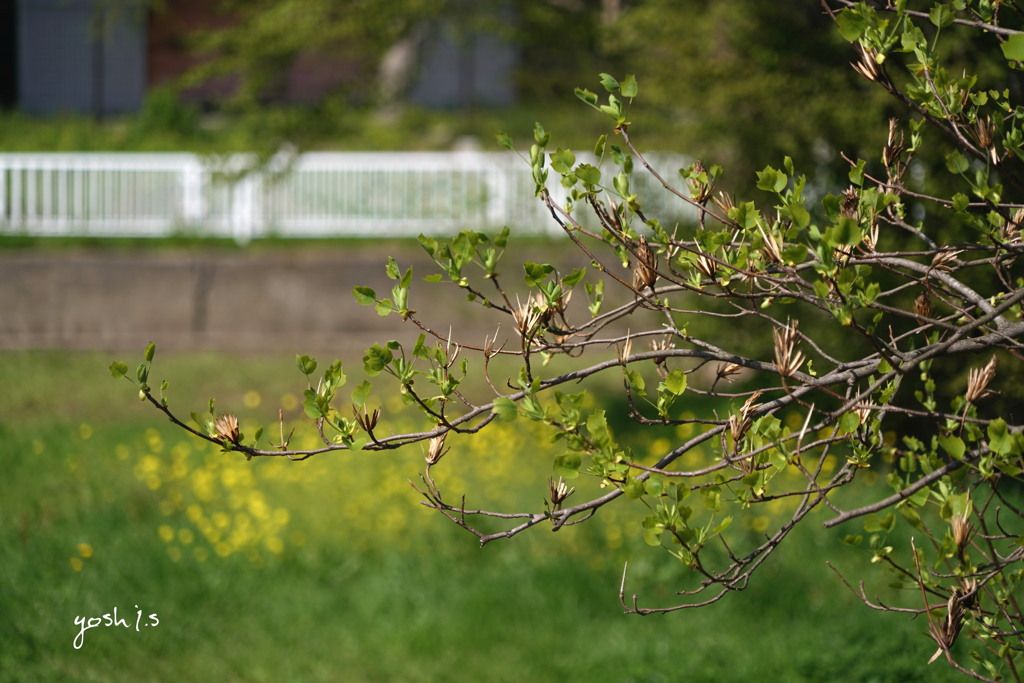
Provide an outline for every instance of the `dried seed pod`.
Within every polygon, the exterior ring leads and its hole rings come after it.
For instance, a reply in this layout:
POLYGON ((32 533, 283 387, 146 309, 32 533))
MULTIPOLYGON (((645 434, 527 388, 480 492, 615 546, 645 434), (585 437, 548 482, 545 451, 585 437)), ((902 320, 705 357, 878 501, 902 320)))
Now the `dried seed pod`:
POLYGON ((914 302, 914 312, 918 317, 925 318, 931 318, 931 301, 927 291, 922 291, 916 298, 914 302))
POLYGON ((982 150, 986 151, 992 163, 996 164, 999 162, 997 150, 995 144, 995 125, 990 116, 987 116, 983 119, 979 117, 975 123, 973 129, 967 129, 982 150))
POLYGON ((652 288, 657 278, 657 257, 653 251, 649 246, 645 237, 640 236, 636 249, 636 261, 633 267, 633 289, 639 293, 648 288, 652 288))
POLYGON ((621 348, 616 344, 616 350, 618 362, 622 365, 626 365, 628 359, 631 354, 632 344, 633 340, 629 337, 627 332, 627 338, 624 344, 621 348))
POLYGON ((450 449, 445 449, 444 446, 447 432, 432 438, 428 441, 428 450, 425 456, 425 460, 429 466, 436 464, 450 449))
POLYGON ((699 244, 697 245, 698 253, 695 262, 695 266, 699 272, 709 278, 713 279, 716 277, 717 273, 718 264, 704 253, 699 244))
POLYGON ((998 364, 997 358, 993 355, 985 366, 981 369, 973 368, 969 370, 966 397, 967 402, 973 403, 992 394, 987 391, 988 384, 995 378, 998 364))
POLYGON ((1024 225, 1024 208, 1017 210, 1011 220, 1003 224, 1000 233, 1000 237, 1004 242, 1011 243, 1015 243, 1021 241, 1021 226, 1024 225))
POLYGON ((856 189, 852 186, 845 190, 841 194, 840 216, 851 218, 857 221, 858 217, 859 202, 860 198, 856 189))
POLYGON ((862 250, 871 253, 875 252, 879 236, 879 228, 877 223, 872 219, 871 224, 868 228, 860 245, 862 250))
POLYGON ((958 587, 952 587, 950 591, 950 595, 947 605, 947 614, 944 620, 937 625, 929 623, 930 636, 939 644, 939 648, 933 655, 928 663, 932 663, 944 652, 949 650, 955 642, 962 628, 965 612, 963 604, 964 598, 964 590, 958 587))
POLYGON ((782 255, 782 247, 779 239, 773 233, 766 233, 763 229, 758 226, 759 231, 762 237, 762 241, 763 245, 761 250, 767 260, 772 263, 780 264, 783 262, 782 255))
MULTIPOLYGON (((670 337, 663 340, 651 340, 649 343, 649 349, 653 352, 666 351, 674 348, 674 344, 670 337)), ((663 379, 668 377, 667 358, 663 356, 654 359, 657 373, 663 379)))
POLYGON ((232 414, 222 414, 215 420, 214 427, 217 436, 221 439, 237 444, 240 438, 237 417, 232 414))
POLYGON ((888 168, 892 167, 899 159, 904 150, 904 139, 903 132, 897 132, 898 120, 892 117, 889 121, 889 132, 887 142, 883 150, 883 163, 888 168))
POLYGON ((966 250, 953 250, 951 251, 943 251, 936 254, 933 258, 931 268, 942 271, 949 272, 952 270, 948 264, 955 260, 957 256, 966 250))
POLYGON ((368 412, 364 406, 361 413, 353 404, 352 410, 356 420, 362 429, 368 433, 372 431, 377 424, 381 412, 379 407, 371 412, 368 412))
POLYGON ((554 510, 559 510, 562 503, 576 490, 567 486, 562 477, 559 477, 557 484, 552 478, 548 478, 549 493, 551 502, 554 510))
POLYGON ((518 334, 524 338, 528 337, 537 327, 541 319, 541 315, 537 310, 530 299, 524 304, 520 304, 517 308, 513 309, 512 314, 518 334))
POLYGON ((775 359, 775 364, 781 376, 786 377, 793 376, 805 360, 804 354, 796 349, 800 339, 797 333, 798 321, 793 321, 781 329, 777 328, 773 330, 775 359))
POLYGON ((735 377, 733 376, 740 373, 743 368, 741 365, 734 363, 720 363, 716 372, 717 379, 724 379, 730 382, 735 382, 735 377))
POLYGON ((872 48, 866 49, 858 45, 858 49, 861 57, 860 62, 850 64, 856 71, 869 80, 874 81, 878 81, 881 77, 881 71, 876 59, 878 52, 872 48))
POLYGON ((958 515, 954 515, 950 520, 953 539, 959 553, 962 555, 973 533, 974 529, 968 522, 968 513, 958 515))
POLYGON ((859 420, 862 425, 867 423, 870 418, 870 415, 875 406, 869 402, 856 405, 853 409, 854 413, 857 415, 859 420))
POLYGON ((713 201, 718 208, 725 214, 730 210, 736 206, 732 197, 724 191, 720 191, 718 196, 712 198, 713 201))

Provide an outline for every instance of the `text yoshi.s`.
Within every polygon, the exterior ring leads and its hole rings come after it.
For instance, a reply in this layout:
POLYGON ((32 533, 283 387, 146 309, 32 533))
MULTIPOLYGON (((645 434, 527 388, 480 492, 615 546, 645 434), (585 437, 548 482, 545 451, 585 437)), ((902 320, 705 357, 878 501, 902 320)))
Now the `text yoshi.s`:
MULTIPOLYGON (((105 614, 101 617, 93 617, 89 618, 80 616, 76 616, 75 621, 75 625, 81 625, 81 629, 75 638, 74 644, 75 649, 80 649, 84 643, 84 634, 86 630, 102 625, 108 626, 123 626, 127 628, 131 628, 131 624, 123 619, 119 619, 117 615, 117 609, 115 606, 112 617, 110 613, 105 614)), ((156 626, 160 623, 156 613, 148 615, 149 623, 142 623, 142 610, 138 610, 135 625, 135 630, 140 631, 139 626, 156 626)), ((134 606, 138 609, 138 605, 134 606)))

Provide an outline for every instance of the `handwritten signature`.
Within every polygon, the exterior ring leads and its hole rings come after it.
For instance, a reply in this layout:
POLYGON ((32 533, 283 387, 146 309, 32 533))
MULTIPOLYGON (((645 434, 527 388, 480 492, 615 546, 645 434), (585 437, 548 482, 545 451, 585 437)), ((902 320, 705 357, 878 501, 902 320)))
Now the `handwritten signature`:
MULTIPOLYGON (((76 626, 81 625, 81 629, 74 640, 74 649, 80 649, 84 644, 84 635, 86 630, 103 625, 108 626, 123 626, 131 629, 131 624, 123 618, 119 619, 117 615, 117 608, 115 607, 112 615, 108 613, 101 616, 93 617, 76 616, 74 622, 76 626)), ((140 631, 139 626, 156 626, 160 623, 156 613, 148 614, 149 623, 142 623, 143 612, 136 604, 137 614, 135 625, 135 630, 140 631)))

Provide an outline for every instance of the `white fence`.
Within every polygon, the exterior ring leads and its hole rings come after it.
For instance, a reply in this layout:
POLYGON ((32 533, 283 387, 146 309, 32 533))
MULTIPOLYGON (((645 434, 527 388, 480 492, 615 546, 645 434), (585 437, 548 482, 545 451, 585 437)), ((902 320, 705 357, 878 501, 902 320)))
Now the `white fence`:
MULTIPOLYGON (((512 153, 453 152, 449 153, 306 153, 286 165, 276 160, 263 169, 245 173, 254 163, 246 154, 223 159, 180 153, 76 153, 0 154, 0 233, 45 236, 161 237, 181 233, 233 238, 242 243, 256 237, 414 236, 418 234, 453 234, 462 229, 492 230, 508 224, 520 231, 558 234, 559 228, 535 196, 529 165, 512 153)), ((632 178, 649 217, 658 217, 663 225, 694 218, 686 204, 663 190, 641 169, 632 178)), ((651 154, 652 163, 671 183, 679 178, 677 170, 689 161, 680 155, 651 154)), ((548 187, 557 198, 563 193, 557 174, 550 173, 548 187)))

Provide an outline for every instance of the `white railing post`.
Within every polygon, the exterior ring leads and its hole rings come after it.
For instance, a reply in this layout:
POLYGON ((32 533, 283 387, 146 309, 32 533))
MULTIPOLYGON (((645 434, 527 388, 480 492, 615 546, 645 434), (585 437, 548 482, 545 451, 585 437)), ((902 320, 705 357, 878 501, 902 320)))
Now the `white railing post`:
MULTIPOLYGON (((561 234, 561 229, 534 195, 530 167, 509 153, 436 153, 410 152, 354 153, 323 152, 277 158, 263 171, 250 170, 256 161, 251 154, 207 161, 190 154, 79 153, 75 154, 0 154, 0 225, 35 235, 164 236, 183 223, 208 235, 231 235, 242 244, 265 233, 269 223, 285 237, 412 236, 422 233, 454 232, 463 228, 495 230, 504 225, 533 233, 561 234), (233 184, 224 178, 239 178, 233 184)), ((693 214, 680 202, 660 201, 656 191, 647 206, 666 226, 677 221, 693 221, 693 214)), ((553 171, 547 181, 552 200, 561 204, 568 194, 553 171)), ((662 167, 687 162, 681 157, 650 155, 662 167)), ((579 209, 580 220, 590 220, 584 206, 579 209)), ((589 155, 581 154, 578 160, 593 163, 589 155)))
POLYGON ((7 206, 8 206, 7 197, 7 165, 4 160, 0 157, 0 225, 9 224, 7 206))
POLYGON ((500 228, 505 224, 508 213, 508 175, 504 167, 492 167, 484 171, 487 191, 486 214, 487 223, 493 228, 500 228))
POLYGON ((205 217, 204 196, 204 179, 205 171, 198 158, 194 158, 190 163, 185 164, 181 171, 181 188, 182 198, 181 215, 184 222, 191 226, 198 226, 205 217))
POLYGON ((22 220, 21 213, 23 200, 22 191, 22 169, 18 165, 14 165, 11 170, 11 225, 17 228, 20 226, 22 220))
POLYGON ((250 173, 233 183, 231 189, 230 223, 233 237, 238 244, 243 246, 252 240, 255 216, 255 184, 253 174, 250 173))

